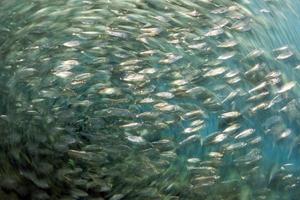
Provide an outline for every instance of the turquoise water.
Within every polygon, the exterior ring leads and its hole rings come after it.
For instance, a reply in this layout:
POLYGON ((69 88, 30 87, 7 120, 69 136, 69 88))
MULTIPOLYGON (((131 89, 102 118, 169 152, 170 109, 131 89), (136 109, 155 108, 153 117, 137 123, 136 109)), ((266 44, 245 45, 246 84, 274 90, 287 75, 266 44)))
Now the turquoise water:
POLYGON ((277 199, 296 200, 300 197, 299 122, 300 97, 299 82, 300 59, 299 54, 299 20, 300 2, 289 0, 284 1, 276 0, 263 1, 255 0, 236 1, 222 0, 138 0, 106 1, 102 0, 86 1, 73 0, 63 1, 32 0, 27 1, 1 0, 0 5, 0 124, 1 130, 0 151, 0 199, 108 199, 112 200, 127 199, 165 200, 222 199, 240 200, 277 199))

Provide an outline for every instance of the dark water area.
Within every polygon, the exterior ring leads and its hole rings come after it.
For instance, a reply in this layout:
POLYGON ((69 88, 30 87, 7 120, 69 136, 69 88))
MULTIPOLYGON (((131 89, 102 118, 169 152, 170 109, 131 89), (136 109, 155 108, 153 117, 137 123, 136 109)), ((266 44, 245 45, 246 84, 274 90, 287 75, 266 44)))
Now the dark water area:
POLYGON ((298 200, 300 196, 300 87, 300 56, 299 52, 300 18, 300 2, 291 0, 165 0, 65 0, 30 0, 26 1, 2 0, 0 6, 0 199, 117 200, 224 200, 298 200))

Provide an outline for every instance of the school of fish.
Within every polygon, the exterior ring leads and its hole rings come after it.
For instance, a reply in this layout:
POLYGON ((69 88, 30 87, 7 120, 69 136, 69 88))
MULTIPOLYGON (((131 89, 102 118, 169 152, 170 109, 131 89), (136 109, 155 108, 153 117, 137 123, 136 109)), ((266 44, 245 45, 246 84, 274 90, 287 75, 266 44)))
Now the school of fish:
POLYGON ((300 196, 300 47, 300 2, 292 0, 84 0, 30 0, 26 1, 2 0, 0 6, 0 189, 0 199, 21 200, 194 200, 298 200, 300 196))

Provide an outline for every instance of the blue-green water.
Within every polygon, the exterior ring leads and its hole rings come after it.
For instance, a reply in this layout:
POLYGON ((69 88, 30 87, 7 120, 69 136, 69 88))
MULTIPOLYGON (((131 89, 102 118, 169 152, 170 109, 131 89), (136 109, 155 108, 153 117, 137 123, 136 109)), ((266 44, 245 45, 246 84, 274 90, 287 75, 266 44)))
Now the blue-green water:
POLYGON ((132 0, 108 1, 100 0, 86 1, 72 0, 62 1, 32 0, 28 1, 2 0, 0 4, 0 124, 1 130, 0 151, 0 199, 108 199, 113 200, 126 199, 167 200, 220 199, 243 200, 274 199, 297 200, 300 195, 299 126, 300 97, 299 79, 300 61, 298 45, 300 3, 292 0, 247 0, 243 1, 215 0, 132 0))

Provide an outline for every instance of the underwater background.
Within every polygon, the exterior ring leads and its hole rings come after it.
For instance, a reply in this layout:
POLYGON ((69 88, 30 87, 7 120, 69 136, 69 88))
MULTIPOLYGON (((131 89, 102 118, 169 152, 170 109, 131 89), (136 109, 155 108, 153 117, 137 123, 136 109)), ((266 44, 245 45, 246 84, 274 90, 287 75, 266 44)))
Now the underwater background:
POLYGON ((115 200, 296 200, 300 199, 300 85, 300 1, 293 0, 52 0, 0 0, 0 199, 115 200))

